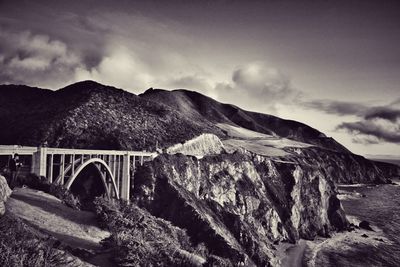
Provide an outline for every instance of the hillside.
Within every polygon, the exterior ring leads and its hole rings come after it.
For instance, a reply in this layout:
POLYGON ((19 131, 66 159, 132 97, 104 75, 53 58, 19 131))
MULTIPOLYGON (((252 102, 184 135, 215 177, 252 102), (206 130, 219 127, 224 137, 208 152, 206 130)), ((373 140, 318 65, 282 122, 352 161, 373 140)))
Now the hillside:
POLYGON ((159 103, 163 103, 179 111, 189 117, 194 121, 204 121, 216 123, 221 123, 234 125, 260 133, 287 138, 298 141, 316 145, 326 148, 339 151, 349 151, 333 139, 325 136, 326 135, 309 126, 299 122, 291 120, 287 120, 271 115, 247 111, 230 104, 221 103, 213 99, 196 92, 185 90, 179 90, 169 91, 158 89, 150 89, 139 96, 159 103))
POLYGON ((257 132, 290 139, 320 146, 334 150, 345 151, 346 149, 332 139, 327 137, 322 133, 304 124, 295 121, 285 120, 274 116, 246 111, 232 105, 220 103, 199 93, 183 90, 170 91, 160 90, 149 90, 138 96, 120 89, 102 85, 92 81, 83 81, 55 91, 25 86, 11 85, 0 85, 1 94, 0 105, 0 123, 8 127, 0 133, 0 138, 3 144, 40 145, 47 141, 47 145, 58 147, 125 149, 154 149, 157 142, 161 146, 167 146, 185 141, 206 132, 215 134, 223 139, 229 134, 220 124, 227 124, 237 126, 257 132))
MULTIPOLYGON (((136 169, 131 186, 131 203, 101 200, 95 203, 95 210, 101 223, 112 235, 101 243, 107 248, 111 248, 111 260, 119 266, 281 266, 281 248, 302 239, 313 240, 318 237, 328 238, 335 232, 349 230, 349 223, 337 195, 336 183, 388 183, 391 177, 400 175, 400 168, 395 165, 374 162, 352 153, 335 141, 317 130, 299 122, 282 119, 274 116, 246 111, 232 105, 220 103, 199 93, 183 90, 168 91, 151 89, 140 95, 90 81, 83 81, 55 91, 24 86, 8 85, 0 86, 0 124, 4 126, 0 132, 0 144, 12 144, 74 148, 155 150, 157 146, 165 152, 136 169)), ((23 200, 15 194, 10 204, 20 204, 9 210, 22 215, 30 210, 15 200, 23 200)), ((50 200, 44 213, 31 207, 32 214, 50 216, 52 212, 50 200)), ((33 217, 32 225, 43 219, 33 217)))
POLYGON ((0 125, 7 125, 0 133, 1 144, 32 145, 36 146, 46 143, 52 147, 112 149, 150 149, 154 150, 157 142, 161 145, 167 146, 190 139, 206 131, 221 135, 223 133, 217 127, 210 125, 198 125, 189 120, 189 118, 166 106, 152 102, 117 88, 106 86, 90 81, 86 81, 71 85, 56 91, 46 90, 24 86, 6 85, 0 86, 1 97, 0 102, 0 125))
MULTIPOLYGON (((292 162, 305 162, 316 165, 333 166, 343 170, 344 175, 336 175, 331 178, 335 181, 344 181, 349 183, 366 182, 387 182, 390 177, 400 174, 399 168, 388 164, 373 163, 361 157, 354 155, 339 143, 315 129, 299 122, 283 119, 270 115, 246 111, 233 105, 221 103, 199 93, 185 90, 168 91, 159 89, 150 89, 139 96, 114 87, 107 86, 91 81, 82 81, 55 91, 19 85, 0 85, 0 125, 4 126, 0 134, 0 144, 11 144, 37 146, 46 144, 51 147, 106 149, 149 150, 153 151, 157 148, 166 148, 178 145, 206 133, 214 135, 222 141, 225 150, 232 153, 237 150, 256 154, 279 160, 288 160, 292 162), (349 157, 356 160, 356 165, 348 165, 349 157)), ((208 150, 206 140, 202 146, 204 151, 208 150)))

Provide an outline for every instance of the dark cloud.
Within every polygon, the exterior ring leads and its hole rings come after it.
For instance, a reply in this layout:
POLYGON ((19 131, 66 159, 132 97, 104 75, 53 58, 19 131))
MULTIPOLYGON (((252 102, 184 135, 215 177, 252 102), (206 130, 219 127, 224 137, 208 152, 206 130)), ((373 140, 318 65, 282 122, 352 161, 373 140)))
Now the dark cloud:
POLYGON ((392 107, 380 107, 376 108, 372 108, 365 113, 364 118, 364 119, 368 120, 377 119, 382 119, 387 120, 394 123, 400 118, 400 110, 391 108, 392 107))
POLYGON ((344 122, 337 126, 335 130, 343 130, 352 135, 352 142, 358 144, 366 144, 364 145, 377 144, 383 142, 396 143, 400 143, 400 110, 397 106, 398 100, 383 106, 372 106, 362 103, 340 101, 322 100, 314 100, 301 103, 307 108, 322 111, 328 114, 343 116, 347 116, 351 115, 359 118, 359 121, 353 122, 344 122))
POLYGON ((392 123, 386 120, 376 119, 372 119, 370 120, 366 120, 354 122, 346 122, 341 124, 336 128, 344 130, 353 135, 357 138, 364 140, 372 140, 375 138, 380 141, 383 141, 393 143, 400 143, 400 125, 398 121, 396 123, 392 123))
POLYGON ((304 107, 317 110, 322 111, 329 114, 342 115, 340 116, 347 115, 361 115, 365 113, 368 109, 366 105, 354 102, 335 101, 331 100, 312 100, 314 101, 310 101, 304 102, 302 103, 304 107))

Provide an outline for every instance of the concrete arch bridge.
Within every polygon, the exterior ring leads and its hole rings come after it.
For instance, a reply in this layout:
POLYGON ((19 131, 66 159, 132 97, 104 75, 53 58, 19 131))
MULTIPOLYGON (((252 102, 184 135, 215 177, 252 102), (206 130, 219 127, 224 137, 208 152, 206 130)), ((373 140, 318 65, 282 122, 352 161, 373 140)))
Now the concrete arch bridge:
MULTIPOLYGON (((134 172, 137 166, 142 165, 145 161, 149 161, 156 157, 158 153, 142 151, 93 150, 81 149, 72 149, 40 147, 4 146, 0 144, 0 155, 6 155, 11 156, 17 154, 31 158, 30 162, 29 171, 40 176, 45 176, 50 183, 60 184, 69 189, 78 183, 78 180, 85 179, 82 174, 90 168, 92 171, 96 172, 104 188, 105 193, 110 197, 120 199, 129 200, 131 183, 134 172)), ((80 181, 79 186, 84 187, 88 181, 80 181)))

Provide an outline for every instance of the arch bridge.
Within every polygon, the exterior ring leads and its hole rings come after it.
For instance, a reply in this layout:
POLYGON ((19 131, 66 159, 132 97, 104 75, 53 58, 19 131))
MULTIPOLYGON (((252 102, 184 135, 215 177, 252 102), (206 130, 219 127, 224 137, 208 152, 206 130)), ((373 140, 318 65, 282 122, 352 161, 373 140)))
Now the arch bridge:
POLYGON ((15 154, 31 156, 30 172, 40 176, 45 176, 49 182, 62 185, 69 189, 74 183, 79 175, 90 166, 95 169, 100 177, 105 189, 106 194, 110 197, 127 200, 129 201, 131 182, 134 172, 137 166, 142 165, 146 161, 152 160, 158 154, 154 152, 138 151, 101 150, 71 149, 43 147, 0 146, 0 155, 7 155, 11 156, 15 154))

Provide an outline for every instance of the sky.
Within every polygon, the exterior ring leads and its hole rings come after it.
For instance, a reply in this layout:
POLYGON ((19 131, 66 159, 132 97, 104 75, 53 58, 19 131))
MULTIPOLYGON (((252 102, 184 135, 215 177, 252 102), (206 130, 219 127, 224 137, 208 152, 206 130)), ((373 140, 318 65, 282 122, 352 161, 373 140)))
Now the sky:
POLYGON ((215 0, 189 1, 177 0, 119 1, 97 0, 62 1, 58 0, 0 0, 0 84, 23 84, 52 89, 57 89, 81 80, 93 80, 138 94, 151 87, 169 89, 183 88, 200 92, 223 102, 234 104, 248 110, 271 114, 284 118, 303 122, 331 136, 355 153, 363 155, 400 155, 400 1, 311 0, 297 1, 273 0, 257 1, 215 0))

